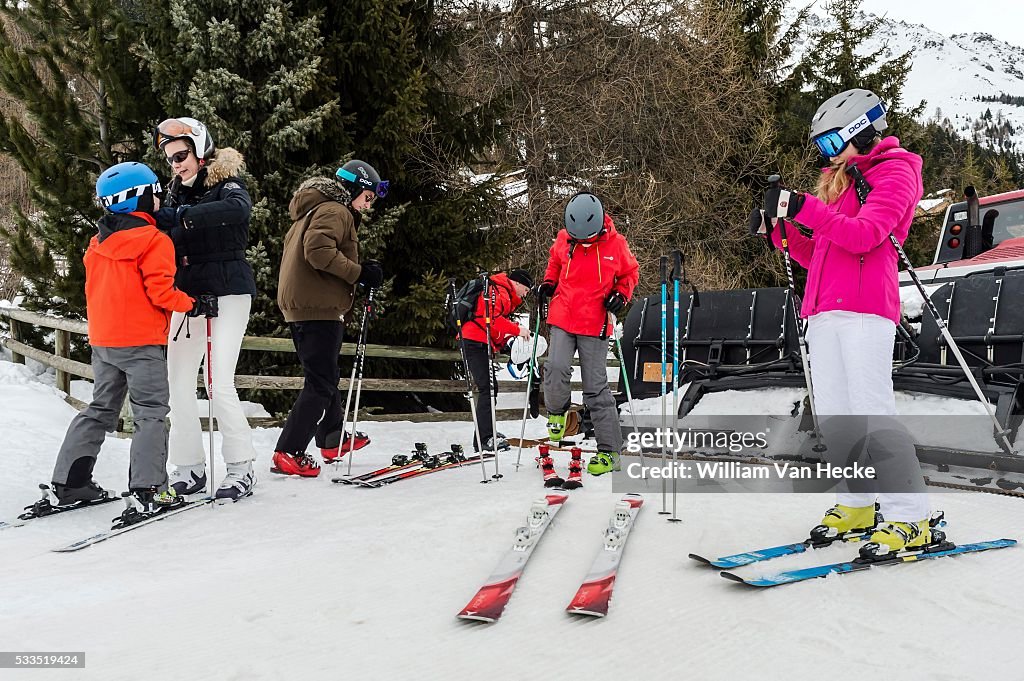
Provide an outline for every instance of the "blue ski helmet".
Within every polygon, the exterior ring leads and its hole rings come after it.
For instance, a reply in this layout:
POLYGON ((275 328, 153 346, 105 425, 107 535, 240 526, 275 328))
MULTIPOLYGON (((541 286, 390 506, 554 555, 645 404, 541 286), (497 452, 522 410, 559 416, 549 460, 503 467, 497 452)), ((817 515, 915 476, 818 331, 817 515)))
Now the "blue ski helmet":
POLYGON ((152 195, 160 193, 161 188, 157 175, 146 165, 136 162, 125 162, 113 166, 101 173, 96 183, 96 196, 101 206, 111 213, 129 213, 139 209, 139 199, 145 196, 148 191, 152 195))

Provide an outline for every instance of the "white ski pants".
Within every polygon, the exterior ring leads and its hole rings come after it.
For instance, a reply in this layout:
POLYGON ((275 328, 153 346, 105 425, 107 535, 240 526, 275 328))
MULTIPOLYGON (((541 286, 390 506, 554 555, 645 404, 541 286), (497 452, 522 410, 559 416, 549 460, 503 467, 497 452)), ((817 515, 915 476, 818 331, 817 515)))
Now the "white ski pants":
MULTIPOLYGON (((897 415, 891 372, 896 325, 890 320, 877 315, 840 311, 829 311, 814 315, 808 319, 807 339, 815 408, 820 417, 848 415, 854 416, 897 415)), ((887 521, 913 522, 925 519, 929 514, 928 495, 919 493, 888 493, 877 494, 881 512, 887 521)), ((863 507, 875 502, 876 494, 842 492, 837 495, 837 503, 848 506, 863 507)), ((916 475, 920 476, 920 467, 914 454, 913 462, 903 462, 906 468, 916 466, 916 475)))
MULTIPOLYGON (((196 395, 198 372, 206 357, 206 317, 187 318, 183 313, 175 312, 172 317, 168 345, 168 372, 170 392, 170 429, 168 459, 174 466, 198 466, 206 461, 200 418, 196 395), (186 327, 178 330, 184 319, 186 327)), ((240 403, 234 383, 234 375, 242 340, 247 326, 252 299, 249 295, 218 296, 218 316, 212 319, 212 349, 210 361, 213 371, 213 413, 222 437, 221 454, 227 465, 255 460, 250 427, 240 403)), ((204 381, 208 381, 207 371, 211 368, 207 365, 204 369, 204 381)))

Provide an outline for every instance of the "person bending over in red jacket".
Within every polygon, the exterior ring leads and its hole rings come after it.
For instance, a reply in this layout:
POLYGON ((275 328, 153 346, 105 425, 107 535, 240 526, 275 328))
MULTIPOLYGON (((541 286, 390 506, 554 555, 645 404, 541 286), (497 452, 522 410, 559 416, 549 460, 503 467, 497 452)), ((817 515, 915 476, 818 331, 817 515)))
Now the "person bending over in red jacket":
MULTIPOLYGON (((482 449, 474 437, 474 447, 476 451, 490 451, 507 450, 509 446, 500 432, 495 440, 491 410, 491 389, 496 398, 497 387, 488 350, 485 317, 487 313, 486 301, 482 293, 478 299, 473 318, 461 326, 460 338, 474 383, 477 387, 477 399, 476 412, 478 432, 484 444, 482 449)), ((493 353, 500 352, 509 341, 519 336, 530 338, 529 328, 518 324, 509 317, 520 306, 532 287, 534 281, 525 269, 514 269, 506 273, 497 273, 489 277, 491 304, 490 342, 493 353)))
POLYGON ((549 300, 548 323, 550 327, 549 349, 543 385, 548 414, 548 429, 551 440, 557 442, 563 437, 571 396, 572 359, 579 351, 583 388, 583 399, 591 414, 598 443, 598 452, 588 463, 588 472, 598 476, 617 468, 622 436, 616 405, 608 383, 607 372, 608 336, 611 331, 611 316, 620 312, 630 300, 639 278, 637 261, 598 198, 591 193, 580 193, 571 198, 565 208, 565 228, 560 230, 551 249, 543 283, 537 289, 542 309, 549 300))

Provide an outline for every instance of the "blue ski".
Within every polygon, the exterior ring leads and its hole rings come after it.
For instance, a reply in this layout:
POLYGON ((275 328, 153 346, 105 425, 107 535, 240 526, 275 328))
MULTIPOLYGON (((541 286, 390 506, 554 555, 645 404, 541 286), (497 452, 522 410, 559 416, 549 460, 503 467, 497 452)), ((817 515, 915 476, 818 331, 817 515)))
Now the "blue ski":
POLYGON ((930 552, 910 552, 900 553, 887 560, 865 561, 859 558, 851 561, 816 566, 783 572, 770 576, 745 578, 729 572, 722 572, 721 577, 753 587, 769 587, 798 582, 827 576, 831 574, 844 574, 868 569, 877 566, 885 566, 915 562, 923 560, 1003 548, 1015 545, 1018 541, 1011 539, 999 539, 990 541, 962 545, 930 552))
POLYGON ((850 532, 836 537, 830 541, 815 543, 810 539, 799 542, 761 549, 710 559, 693 553, 689 554, 690 558, 702 564, 718 568, 729 569, 790 555, 799 554, 811 549, 823 548, 835 542, 857 542, 866 538, 873 530, 850 532))

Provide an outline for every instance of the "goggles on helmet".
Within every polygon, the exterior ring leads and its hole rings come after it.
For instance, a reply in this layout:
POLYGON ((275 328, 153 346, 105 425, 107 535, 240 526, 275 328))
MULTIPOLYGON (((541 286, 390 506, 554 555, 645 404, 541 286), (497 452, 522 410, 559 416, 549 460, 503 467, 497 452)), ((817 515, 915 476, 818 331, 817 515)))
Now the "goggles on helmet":
POLYGON ((154 196, 161 197, 163 192, 159 182, 155 182, 151 184, 145 184, 127 188, 121 191, 111 195, 95 197, 101 207, 108 208, 144 194, 146 190, 151 190, 154 196))
POLYGON ((157 148, 162 148, 167 142, 184 137, 198 137, 202 135, 204 131, 198 130, 193 126, 177 119, 166 119, 157 126, 154 132, 154 143, 157 148))
POLYGON ((378 197, 383 198, 387 197, 389 186, 389 181, 383 179, 374 186, 372 182, 364 178, 359 177, 355 174, 343 168, 339 168, 335 175, 340 179, 357 185, 363 189, 373 191, 378 197))
POLYGON ((837 156, 844 151, 850 142, 856 135, 872 126, 875 121, 885 116, 886 108, 884 102, 880 102, 860 118, 841 129, 834 130, 821 134, 812 140, 822 156, 829 158, 837 156))

